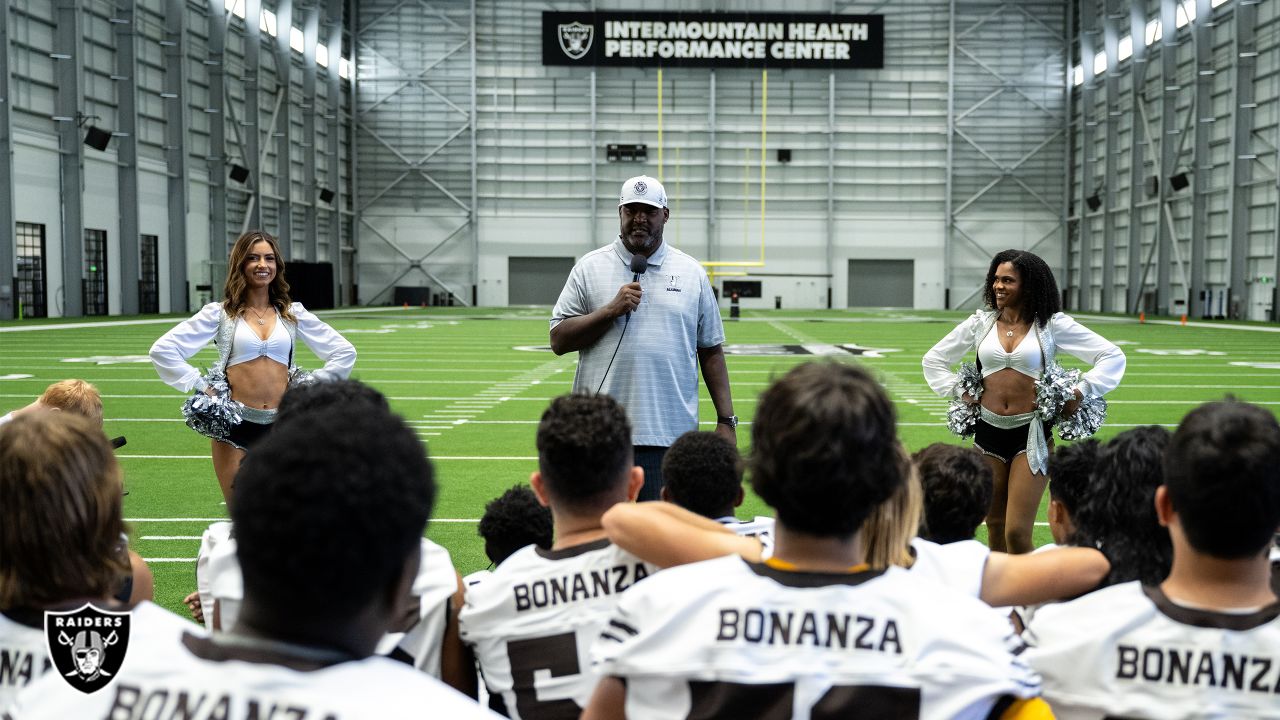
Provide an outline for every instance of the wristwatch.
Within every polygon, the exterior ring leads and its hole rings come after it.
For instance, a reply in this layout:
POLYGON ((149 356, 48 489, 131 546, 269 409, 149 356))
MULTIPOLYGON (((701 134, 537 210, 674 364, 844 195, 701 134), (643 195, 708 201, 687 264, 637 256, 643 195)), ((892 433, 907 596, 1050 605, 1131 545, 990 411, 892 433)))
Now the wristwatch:
POLYGON ((739 418, 735 415, 726 417, 724 416, 717 416, 717 424, 727 425, 731 428, 736 428, 739 423, 739 418))

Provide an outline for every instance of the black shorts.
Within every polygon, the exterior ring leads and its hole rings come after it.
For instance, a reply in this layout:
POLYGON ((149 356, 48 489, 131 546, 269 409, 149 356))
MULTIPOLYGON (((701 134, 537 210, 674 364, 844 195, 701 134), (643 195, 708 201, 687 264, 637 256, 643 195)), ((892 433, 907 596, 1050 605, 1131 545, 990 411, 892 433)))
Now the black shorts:
MULTIPOLYGON (((1026 453, 1028 435, 1031 425, 1009 429, 998 428, 979 418, 977 422, 974 438, 975 447, 986 455, 994 457, 1009 465, 1018 454, 1026 453)), ((1043 428, 1046 442, 1051 447, 1051 427, 1046 424, 1043 428)))
POLYGON ((259 424, 243 418, 240 423, 232 427, 225 442, 239 449, 246 451, 266 437, 271 428, 271 424, 259 424))

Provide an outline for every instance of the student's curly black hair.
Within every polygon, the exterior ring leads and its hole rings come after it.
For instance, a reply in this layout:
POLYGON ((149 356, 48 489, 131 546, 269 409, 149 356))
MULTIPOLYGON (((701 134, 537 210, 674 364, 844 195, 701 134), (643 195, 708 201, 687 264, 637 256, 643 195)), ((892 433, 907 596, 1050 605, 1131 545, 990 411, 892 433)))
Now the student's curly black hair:
POLYGON ((999 252, 993 257, 986 276, 983 292, 984 302, 989 309, 996 309, 995 293, 993 288, 997 267, 1006 262, 1011 263, 1018 272, 1021 283, 1021 295, 1024 312, 1029 314, 1038 326, 1044 327, 1053 314, 1062 310, 1061 296, 1052 271, 1042 258, 1032 253, 1020 250, 1010 249, 999 252))
POLYGON ((485 540, 485 554, 494 565, 500 564, 516 551, 531 544, 549 550, 553 541, 553 524, 550 510, 541 504, 530 487, 526 485, 517 485, 508 489, 500 496, 487 503, 478 526, 478 534, 485 540))
POLYGON ((671 501, 684 508, 708 518, 715 519, 731 515, 742 491, 743 464, 736 447, 723 437, 713 432, 691 431, 680 436, 669 448, 662 461, 662 472, 665 488, 671 501))
POLYGON ((625 489, 629 470, 633 467, 633 452, 630 423, 622 406, 608 395, 570 394, 555 398, 542 416, 536 435, 540 473, 553 500, 581 510, 598 506, 601 511, 618 501, 617 490, 625 489))
POLYGON ((935 443, 915 453, 913 458, 923 491, 924 509, 921 537, 936 543, 944 544, 971 539, 988 512, 993 491, 993 477, 991 469, 980 452, 973 448, 943 443, 935 443))
POLYGON ((1073 517, 1089 493, 1091 485, 1091 477, 1102 451, 1102 446, 1094 437, 1059 447, 1051 456, 1049 462, 1049 483, 1048 488, 1051 498, 1061 504, 1073 517))
POLYGON ((351 379, 344 379, 335 381, 310 383, 288 389, 280 401, 274 423, 288 422, 296 415, 308 415, 326 409, 330 411, 340 413, 353 403, 359 402, 368 403, 385 411, 390 411, 390 406, 385 396, 377 390, 359 381, 351 379))
POLYGON ((409 555, 416 555, 436 494, 433 471, 420 438, 399 417, 370 403, 357 401, 339 412, 306 412, 274 427, 264 440, 247 454, 236 476, 235 501, 230 507, 243 579, 246 605, 251 596, 264 621, 285 628, 302 624, 337 625, 374 602, 385 602, 404 572, 409 555))
POLYGON ((1161 426, 1150 425, 1137 427, 1117 435, 1104 446, 1093 472, 1088 493, 1072 517, 1076 528, 1076 540, 1080 545, 1098 547, 1111 563, 1111 570, 1102 585, 1112 585, 1137 580, 1147 584, 1160 584, 1168 574, 1172 561, 1172 548, 1168 530, 1159 524, 1154 505, 1155 490, 1164 482, 1163 455, 1172 435, 1161 426))

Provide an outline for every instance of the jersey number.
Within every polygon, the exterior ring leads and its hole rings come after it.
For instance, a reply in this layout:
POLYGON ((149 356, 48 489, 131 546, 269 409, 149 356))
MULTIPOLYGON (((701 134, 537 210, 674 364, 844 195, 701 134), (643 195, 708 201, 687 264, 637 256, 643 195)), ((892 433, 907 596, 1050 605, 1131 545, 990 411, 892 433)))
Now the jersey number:
POLYGON ((507 652, 518 714, 521 720, 577 720, 583 711, 572 699, 539 700, 535 682, 535 673, 539 670, 548 670, 551 677, 562 677, 580 674, 575 634, 570 632, 561 634, 507 642, 507 652))
MULTIPOLYGON (((749 717, 761 720, 789 720, 794 717, 795 683, 753 684, 707 681, 690 681, 691 705, 687 720, 707 720, 730 717, 749 717)), ((878 717, 912 720, 919 718, 921 697, 917 688, 865 686, 833 686, 814 704, 809 713, 811 720, 842 720, 858 717, 878 717)))

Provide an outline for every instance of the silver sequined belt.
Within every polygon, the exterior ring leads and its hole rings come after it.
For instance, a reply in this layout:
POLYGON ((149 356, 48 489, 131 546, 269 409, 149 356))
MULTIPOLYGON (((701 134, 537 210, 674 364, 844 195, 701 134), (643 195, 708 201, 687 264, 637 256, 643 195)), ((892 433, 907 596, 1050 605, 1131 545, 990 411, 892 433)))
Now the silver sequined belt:
POLYGON ((1047 474, 1048 448, 1041 419, 1036 411, 1013 415, 999 415, 980 405, 980 416, 983 421, 997 429, 1010 430, 1030 426, 1027 439, 1027 455, 1030 468, 1034 474, 1047 474))
POLYGON ((273 423, 277 413, 277 409, 258 409, 245 406, 239 413, 244 421, 262 425, 269 425, 273 423))

